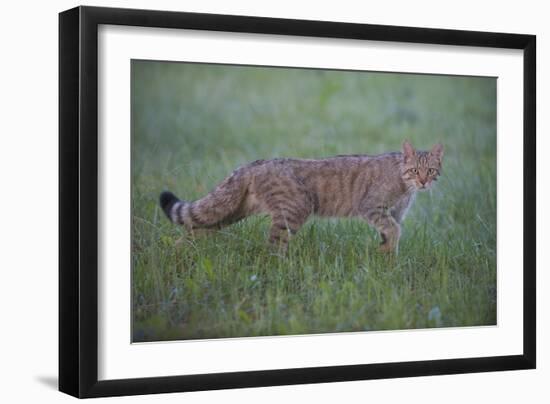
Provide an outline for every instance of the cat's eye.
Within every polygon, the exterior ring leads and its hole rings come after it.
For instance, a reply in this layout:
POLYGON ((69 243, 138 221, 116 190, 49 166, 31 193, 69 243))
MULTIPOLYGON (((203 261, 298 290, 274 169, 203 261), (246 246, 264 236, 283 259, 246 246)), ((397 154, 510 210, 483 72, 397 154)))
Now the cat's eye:
POLYGON ((428 175, 432 176, 436 174, 436 170, 432 168, 431 167, 428 171, 428 175))
POLYGON ((409 170, 414 174, 418 174, 418 170, 417 168, 413 168, 409 170))

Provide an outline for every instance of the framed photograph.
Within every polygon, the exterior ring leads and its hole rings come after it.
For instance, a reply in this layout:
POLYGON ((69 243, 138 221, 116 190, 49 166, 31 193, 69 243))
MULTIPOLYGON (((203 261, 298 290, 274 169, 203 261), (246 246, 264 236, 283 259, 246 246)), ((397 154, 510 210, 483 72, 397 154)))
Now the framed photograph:
POLYGON ((535 36, 527 35, 159 11, 79 7, 59 14, 60 257, 59 390, 79 398, 478 372, 535 368, 535 252, 535 36))

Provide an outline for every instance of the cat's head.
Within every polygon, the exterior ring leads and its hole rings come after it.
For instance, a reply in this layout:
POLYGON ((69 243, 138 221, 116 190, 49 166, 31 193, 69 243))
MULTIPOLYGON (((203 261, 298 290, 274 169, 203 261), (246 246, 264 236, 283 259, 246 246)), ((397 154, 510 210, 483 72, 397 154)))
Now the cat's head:
POLYGON ((443 146, 439 143, 434 146, 430 151, 423 151, 415 150, 411 143, 405 140, 402 147, 403 160, 401 165, 402 171, 402 179, 408 184, 419 190, 424 190, 429 189, 440 174, 441 170, 443 154, 443 146))

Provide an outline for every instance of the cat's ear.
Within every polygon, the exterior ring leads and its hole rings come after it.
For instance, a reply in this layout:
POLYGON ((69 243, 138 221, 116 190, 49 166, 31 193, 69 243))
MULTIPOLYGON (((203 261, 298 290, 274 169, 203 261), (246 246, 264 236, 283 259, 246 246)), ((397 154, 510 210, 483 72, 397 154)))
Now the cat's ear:
POLYGON ((443 145, 440 143, 436 143, 438 144, 434 145, 430 152, 431 155, 436 158, 437 158, 441 163, 444 152, 443 154, 443 145))
POLYGON ((407 140, 406 139, 403 143, 402 148, 405 163, 406 162, 407 162, 414 158, 415 154, 416 153, 414 148, 411 143, 407 140))

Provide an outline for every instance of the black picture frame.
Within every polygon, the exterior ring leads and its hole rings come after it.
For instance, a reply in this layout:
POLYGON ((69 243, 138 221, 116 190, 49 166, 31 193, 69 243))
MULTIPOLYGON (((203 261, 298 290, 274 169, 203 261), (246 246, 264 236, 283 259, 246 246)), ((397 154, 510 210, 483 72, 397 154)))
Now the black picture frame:
POLYGON ((78 7, 59 14, 59 257, 59 390, 79 398, 283 385, 494 371, 536 368, 536 232, 535 211, 536 173, 535 169, 536 73, 536 36, 528 35, 374 25, 333 22, 175 12, 87 7, 78 7), (519 355, 489 357, 288 369, 98 381, 98 93, 98 28, 100 24, 216 31, 350 39, 517 49, 523 50, 524 70, 523 110, 524 118, 524 182, 523 334, 523 353, 519 355))

